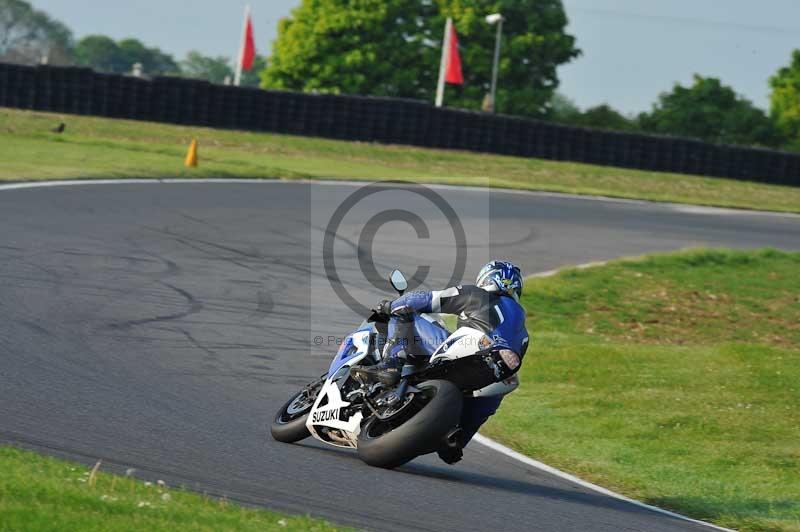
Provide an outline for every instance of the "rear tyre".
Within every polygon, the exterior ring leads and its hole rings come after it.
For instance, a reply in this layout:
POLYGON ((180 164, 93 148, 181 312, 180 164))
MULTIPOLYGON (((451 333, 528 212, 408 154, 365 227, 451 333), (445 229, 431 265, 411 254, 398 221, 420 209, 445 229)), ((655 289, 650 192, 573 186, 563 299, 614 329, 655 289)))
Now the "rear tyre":
POLYGON ((369 465, 391 469, 404 464, 418 456, 436 451, 441 446, 442 440, 460 421, 463 399, 461 390, 451 382, 442 380, 430 380, 415 386, 422 391, 409 405, 387 420, 381 420, 373 415, 364 422, 358 437, 358 453, 360 458, 369 465))
POLYGON ((306 421, 323 381, 319 379, 290 398, 278 411, 271 425, 271 435, 276 440, 285 443, 293 443, 309 437, 310 433, 306 426, 306 421))

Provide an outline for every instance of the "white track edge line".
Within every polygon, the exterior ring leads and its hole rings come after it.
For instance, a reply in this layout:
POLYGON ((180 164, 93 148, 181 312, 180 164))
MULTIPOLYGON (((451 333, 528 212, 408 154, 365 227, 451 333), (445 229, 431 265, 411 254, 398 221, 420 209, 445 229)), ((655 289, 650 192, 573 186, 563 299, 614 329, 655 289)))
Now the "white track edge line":
MULTIPOLYGON (((593 491, 651 511, 696 524, 727 532, 735 532, 734 530, 726 528, 703 521, 695 519, 633 499, 582 479, 524 455, 497 442, 481 434, 477 434, 472 438, 477 442, 508 457, 521 462, 531 467, 593 491)), ((556 276, 562 269, 556 269, 532 274, 525 278, 542 278, 556 276)), ((609 261, 595 261, 572 266, 572 268, 585 269, 606 265, 609 261)))
POLYGON ((636 506, 677 519, 727 532, 735 532, 734 530, 722 527, 703 521, 695 519, 670 511, 635 500, 584 480, 521 454, 481 434, 477 434, 472 438, 477 442, 510 458, 514 459, 534 468, 593 491, 636 506))
MULTIPOLYGON (((418 183, 432 189, 477 191, 498 194, 521 195, 558 198, 644 206, 657 206, 673 211, 699 215, 730 215, 775 217, 779 218, 800 219, 800 214, 776 211, 764 211, 677 203, 593 195, 586 195, 546 191, 495 188, 463 185, 435 184, 418 183)), ((369 181, 332 180, 322 179, 296 179, 292 180, 273 178, 122 178, 120 179, 88 179, 28 181, 0 184, 0 190, 8 190, 66 186, 124 184, 197 184, 208 183, 223 184, 227 183, 250 184, 270 184, 309 183, 322 185, 365 186, 369 181)))
POLYGON ((71 186, 96 185, 129 184, 179 184, 184 183, 189 184, 216 183, 253 184, 260 183, 267 184, 290 183, 295 181, 272 179, 204 178, 188 178, 184 179, 178 178, 159 179, 155 178, 141 178, 137 179, 127 178, 122 179, 93 179, 71 180, 33 181, 28 181, 0 184, 0 190, 9 190, 71 186))

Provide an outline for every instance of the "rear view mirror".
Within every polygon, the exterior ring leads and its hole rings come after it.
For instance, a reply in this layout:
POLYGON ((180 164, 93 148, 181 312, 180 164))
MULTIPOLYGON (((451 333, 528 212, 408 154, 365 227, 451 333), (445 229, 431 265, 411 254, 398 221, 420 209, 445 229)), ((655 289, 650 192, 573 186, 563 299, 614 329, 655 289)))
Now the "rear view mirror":
POLYGON ((401 294, 408 288, 408 283, 404 275, 398 270, 393 270, 390 275, 389 279, 391 284, 393 288, 401 294))

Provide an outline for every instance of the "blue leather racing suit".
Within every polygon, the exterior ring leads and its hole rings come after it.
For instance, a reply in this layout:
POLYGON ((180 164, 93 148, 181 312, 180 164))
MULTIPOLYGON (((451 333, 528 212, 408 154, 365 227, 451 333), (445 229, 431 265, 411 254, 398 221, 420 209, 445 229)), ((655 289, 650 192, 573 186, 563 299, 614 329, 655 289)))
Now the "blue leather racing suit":
MULTIPOLYGON (((391 302, 391 318, 389 324, 389 339, 395 339, 396 344, 390 348, 389 357, 405 356, 411 361, 429 358, 433 352, 448 336, 447 331, 437 324, 425 319, 419 313, 436 313, 458 315, 458 327, 470 327, 480 330, 493 340, 493 345, 511 349, 523 357, 527 349, 529 338, 525 325, 525 311, 513 297, 491 293, 474 285, 462 285, 439 291, 417 291, 408 293, 391 302)), ((464 432, 464 445, 468 442, 488 418, 495 413, 502 400, 502 396, 465 398, 460 425, 464 432)))

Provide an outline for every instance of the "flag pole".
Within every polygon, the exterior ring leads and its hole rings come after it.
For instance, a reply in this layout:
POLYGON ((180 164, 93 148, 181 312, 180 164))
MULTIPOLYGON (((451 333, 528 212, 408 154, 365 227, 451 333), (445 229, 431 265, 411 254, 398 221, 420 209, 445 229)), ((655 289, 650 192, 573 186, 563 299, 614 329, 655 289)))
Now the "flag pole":
POLYGON ((243 68, 242 63, 246 42, 247 23, 251 13, 251 7, 248 3, 245 7, 243 23, 242 28, 240 48, 237 61, 234 79, 234 86, 240 86, 243 68))
POLYGON ((441 107, 443 103, 445 86, 445 76, 449 54, 452 23, 452 18, 448 17, 446 21, 442 50, 437 88, 435 105, 437 107, 441 107))

